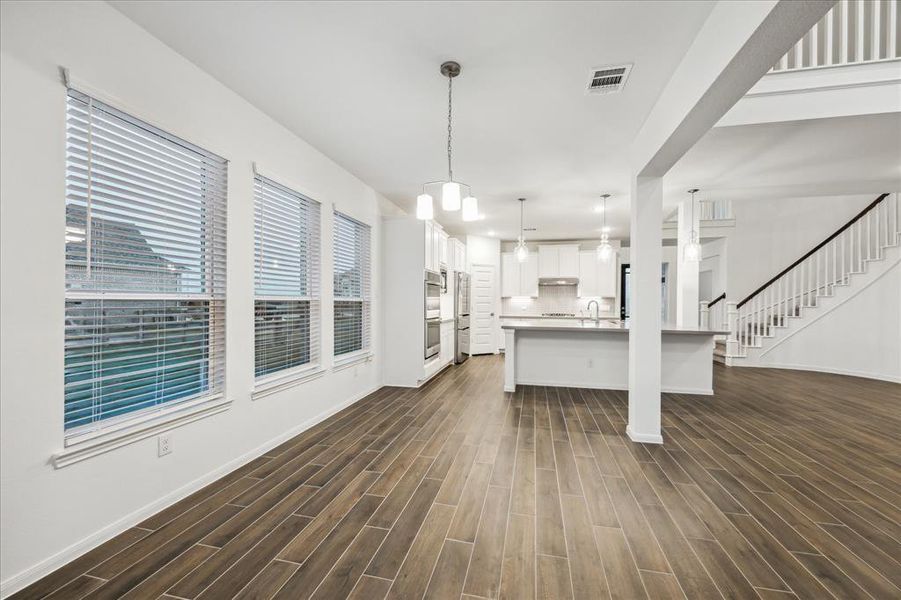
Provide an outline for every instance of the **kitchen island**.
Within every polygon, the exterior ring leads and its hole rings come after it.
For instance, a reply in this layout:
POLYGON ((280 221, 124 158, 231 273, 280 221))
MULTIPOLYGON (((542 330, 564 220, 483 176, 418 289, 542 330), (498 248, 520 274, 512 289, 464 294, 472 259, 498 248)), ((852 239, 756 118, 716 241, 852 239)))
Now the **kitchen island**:
MULTIPOLYGON (((620 321, 602 321, 571 319, 522 319, 505 321, 501 326, 505 336, 505 391, 515 391, 516 384, 624 390, 628 388, 629 334, 628 325, 620 321)), ((728 332, 689 327, 665 325, 662 329, 661 368, 661 387, 663 392, 713 395, 713 363, 714 337, 728 332)))

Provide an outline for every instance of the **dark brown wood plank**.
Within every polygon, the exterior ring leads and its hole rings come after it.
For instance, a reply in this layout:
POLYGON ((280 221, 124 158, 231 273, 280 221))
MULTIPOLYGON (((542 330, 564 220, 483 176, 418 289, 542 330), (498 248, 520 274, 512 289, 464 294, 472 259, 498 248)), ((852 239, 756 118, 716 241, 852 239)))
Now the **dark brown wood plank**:
POLYGON ((366 571, 368 575, 392 579, 396 576, 399 569, 423 522, 427 515, 441 484, 438 480, 425 478, 410 499, 391 531, 366 571))
POLYGON ((300 565, 279 560, 273 560, 268 564, 241 590, 235 595, 234 600, 269 600, 297 570, 300 565))
POLYGON ((406 557, 386 597, 395 600, 404 600, 410 598, 418 598, 423 595, 427 587, 429 579, 444 543, 445 537, 453 515, 454 508, 446 505, 433 504, 406 557))
POLYGON ((536 527, 537 553, 565 557, 567 557, 565 542, 559 492, 555 470, 536 469, 536 527))
POLYGON ((465 485, 448 534, 448 538, 462 541, 474 542, 491 474, 491 465, 485 464, 475 464, 465 485))
POLYGON ((535 598, 536 594, 535 585, 535 522, 533 517, 519 514, 511 514, 509 521, 503 559, 499 597, 503 600, 527 600, 535 598))
POLYGON ((359 475, 315 517, 308 527, 290 542, 279 555, 281 559, 299 564, 303 563, 318 545, 329 533, 338 522, 352 509, 379 475, 371 472, 364 472, 359 475))
POLYGON ((429 600, 448 599, 458 599, 462 591, 473 548, 473 544, 446 539, 430 579, 424 598, 429 600))
MULTIPOLYGON (((11 597, 17 600, 35 600, 44 597, 70 583, 99 564, 146 537, 151 531, 138 528, 130 528, 107 542, 97 547, 45 577, 19 591, 11 597)), ((82 586, 88 583, 83 581, 75 585, 82 586)), ((94 577, 96 579, 104 580, 100 578, 94 577)))
POLYGON ((595 539, 601 555, 611 598, 618 600, 637 600, 646 597, 644 587, 637 566, 621 529, 605 527, 595 527, 595 539))
POLYGON ((491 486, 488 491, 473 549, 472 562, 478 567, 469 571, 464 588, 464 593, 492 598, 497 596, 503 557, 503 548, 507 525, 510 497, 510 490, 507 488, 491 486))
POLYGON ((565 600, 572 599, 572 587, 569 574, 568 560, 564 558, 538 554, 537 559, 537 598, 541 600, 565 600))
POLYGON ((278 592, 275 597, 279 599, 304 599, 309 598, 357 535, 383 499, 377 496, 364 495, 322 542, 316 550, 278 592))
POLYGON ((392 582, 388 580, 372 577, 364 574, 359 580, 347 600, 382 600, 387 594, 392 582))
MULTIPOLYGON (((254 546, 243 546, 245 552, 236 560, 218 562, 218 554, 172 588, 171 593, 183 598, 199 597, 213 599, 221 597, 250 584, 255 578, 278 554, 285 546, 310 524, 310 518, 292 515, 282 521, 254 546), (227 570, 222 568, 227 565, 227 570)), ((236 554, 240 554, 241 540, 236 537, 236 554)), ((225 547, 219 552, 227 552, 225 547)))
POLYGON ((354 588, 369 561, 378 549, 387 534, 387 530, 366 526, 347 549, 312 596, 314 599, 327 600, 347 597, 354 588))
POLYGON ((603 563, 593 536, 586 536, 584 532, 592 530, 592 525, 584 499, 580 496, 562 495, 561 497, 566 541, 574 598, 589 600, 610 597, 603 569, 597 568, 603 563))

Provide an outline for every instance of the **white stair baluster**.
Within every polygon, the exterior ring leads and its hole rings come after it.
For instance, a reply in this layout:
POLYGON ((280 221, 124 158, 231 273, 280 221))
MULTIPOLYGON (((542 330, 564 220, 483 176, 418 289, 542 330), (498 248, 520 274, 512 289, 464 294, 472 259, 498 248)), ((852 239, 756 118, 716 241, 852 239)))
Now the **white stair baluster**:
POLYGON ((865 8, 866 0, 858 0, 856 4, 856 15, 857 33, 856 37, 855 62, 862 62, 865 58, 865 8))

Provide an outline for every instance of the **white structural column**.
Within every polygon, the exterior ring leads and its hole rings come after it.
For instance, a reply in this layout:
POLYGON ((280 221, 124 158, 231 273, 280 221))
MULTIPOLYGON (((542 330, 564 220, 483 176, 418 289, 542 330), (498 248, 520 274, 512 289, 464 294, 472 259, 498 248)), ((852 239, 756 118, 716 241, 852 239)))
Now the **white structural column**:
POLYGON ((677 252, 676 297, 676 324, 680 326, 697 326, 699 322, 699 261, 684 261, 684 246, 690 241, 692 231, 700 232, 698 205, 692 210, 692 199, 686 199, 678 205, 677 252))
POLYGON ((720 1, 716 4, 655 104, 630 148, 630 162, 633 174, 632 187, 630 268, 633 290, 629 339, 629 403, 627 433, 632 441, 662 443, 660 423, 661 356, 660 279, 662 196, 662 178, 683 155, 799 40, 835 5, 832 0, 760 0, 755 2, 720 1))
POLYGON ((630 275, 631 295, 629 345, 629 397, 627 435, 635 442, 662 443, 660 422, 661 364, 662 335, 661 330, 661 309, 662 215, 663 187, 662 177, 639 177, 632 179, 630 214, 630 275))

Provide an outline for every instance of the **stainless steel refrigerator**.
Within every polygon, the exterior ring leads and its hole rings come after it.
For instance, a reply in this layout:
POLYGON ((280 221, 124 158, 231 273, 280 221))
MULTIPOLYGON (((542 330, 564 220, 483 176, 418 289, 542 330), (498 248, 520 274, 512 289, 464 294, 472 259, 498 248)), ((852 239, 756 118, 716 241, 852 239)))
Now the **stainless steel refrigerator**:
POLYGON ((455 284, 454 288, 455 294, 454 308, 455 324, 455 363, 460 364, 469 358, 470 352, 470 274, 458 272, 455 275, 455 284))

